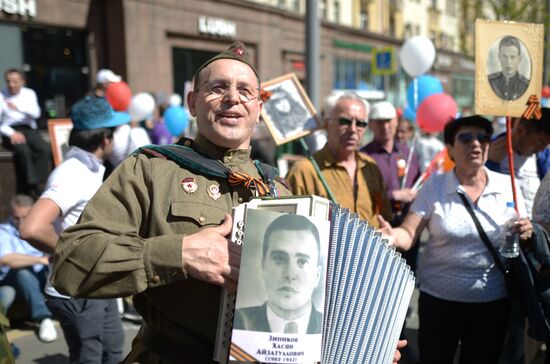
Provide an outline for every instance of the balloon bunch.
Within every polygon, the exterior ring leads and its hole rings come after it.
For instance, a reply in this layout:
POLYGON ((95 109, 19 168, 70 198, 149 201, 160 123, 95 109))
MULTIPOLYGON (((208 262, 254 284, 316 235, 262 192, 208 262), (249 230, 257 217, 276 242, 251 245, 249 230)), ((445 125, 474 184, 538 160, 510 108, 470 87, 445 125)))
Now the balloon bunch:
POLYGON ((438 132, 442 131, 446 123, 457 115, 457 106, 453 98, 443 92, 443 88, 440 82, 436 77, 424 74, 432 67, 435 60, 435 48, 431 40, 424 36, 415 36, 406 41, 400 52, 400 58, 401 64, 406 73, 415 79, 409 85, 407 91, 407 106, 404 112, 404 117, 412 121, 416 121, 420 129, 426 132, 438 132))
MULTIPOLYGON (((111 83, 107 86, 105 93, 105 97, 115 111, 128 112, 134 121, 141 121, 151 117, 155 109, 155 99, 148 93, 142 92, 137 94, 132 97, 132 91, 126 82, 120 81, 121 82, 111 83)), ((169 99, 169 106, 164 113, 164 119, 165 127, 172 136, 177 137, 181 135, 188 126, 189 117, 187 111, 182 105, 182 97, 178 94, 172 94, 169 99)))

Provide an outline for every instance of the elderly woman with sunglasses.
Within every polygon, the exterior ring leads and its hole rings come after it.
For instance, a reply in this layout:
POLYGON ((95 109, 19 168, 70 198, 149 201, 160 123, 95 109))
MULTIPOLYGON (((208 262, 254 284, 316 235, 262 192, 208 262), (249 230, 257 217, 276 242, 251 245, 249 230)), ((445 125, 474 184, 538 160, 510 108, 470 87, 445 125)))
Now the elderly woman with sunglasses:
MULTIPOLYGON (((418 194, 402 224, 394 229, 385 221, 381 220, 382 231, 398 249, 408 250, 425 227, 429 230, 429 238, 418 263, 418 276, 420 284, 419 313, 419 341, 420 359, 423 364, 439 364, 452 363, 460 341, 460 363, 497 363, 502 350, 510 309, 504 278, 488 249, 481 239, 472 217, 464 204, 469 203, 474 213, 492 244, 498 248, 499 240, 506 218, 503 213, 507 202, 513 201, 509 177, 489 170, 485 167, 492 127, 488 120, 480 116, 471 116, 450 121, 444 129, 444 140, 450 156, 456 164, 454 170, 444 174, 432 176, 418 194)), ((528 219, 520 218, 515 227, 523 240, 530 238, 533 229, 528 219)), ((520 216, 526 215, 523 197, 519 192, 517 197, 520 216)))

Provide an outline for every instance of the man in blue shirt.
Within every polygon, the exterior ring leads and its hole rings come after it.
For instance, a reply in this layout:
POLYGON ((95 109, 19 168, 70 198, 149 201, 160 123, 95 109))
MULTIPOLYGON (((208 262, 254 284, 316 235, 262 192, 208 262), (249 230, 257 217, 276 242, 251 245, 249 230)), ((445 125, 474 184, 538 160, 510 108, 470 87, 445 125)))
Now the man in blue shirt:
POLYGON ((11 201, 11 215, 8 221, 0 226, 0 301, 7 310, 15 298, 10 293, 15 289, 16 294, 21 296, 27 303, 31 312, 31 318, 35 321, 40 323, 38 334, 39 339, 46 343, 57 339, 57 332, 51 319, 52 315, 46 305, 43 290, 48 274, 48 257, 20 238, 19 229, 20 224, 28 214, 34 204, 32 198, 26 195, 16 195, 11 201))

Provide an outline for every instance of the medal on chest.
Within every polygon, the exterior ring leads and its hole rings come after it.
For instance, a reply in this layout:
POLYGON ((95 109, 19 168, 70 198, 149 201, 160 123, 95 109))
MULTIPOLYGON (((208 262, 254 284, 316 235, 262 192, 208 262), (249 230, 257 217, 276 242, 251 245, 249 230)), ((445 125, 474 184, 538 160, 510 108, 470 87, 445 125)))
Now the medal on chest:
POLYGON ((208 196, 214 200, 217 200, 221 195, 221 193, 219 189, 219 186, 215 184, 211 184, 207 189, 207 192, 208 196))
POLYGON ((185 192, 188 193, 194 193, 197 189, 198 187, 195 181, 195 178, 193 177, 187 177, 183 179, 182 179, 180 183, 180 185, 185 192))

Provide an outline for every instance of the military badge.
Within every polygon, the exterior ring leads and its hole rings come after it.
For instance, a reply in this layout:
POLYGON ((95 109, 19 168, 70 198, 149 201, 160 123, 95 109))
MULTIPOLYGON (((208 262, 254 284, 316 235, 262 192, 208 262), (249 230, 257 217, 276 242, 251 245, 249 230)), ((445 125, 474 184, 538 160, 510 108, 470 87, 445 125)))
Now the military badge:
POLYGON ((207 188, 207 193, 213 200, 217 200, 221 195, 220 191, 219 190, 219 186, 215 184, 211 185, 207 188))
POLYGON ((182 179, 180 183, 180 185, 185 192, 190 193, 194 193, 197 189, 198 186, 197 185, 194 177, 187 177, 183 179, 182 179))

